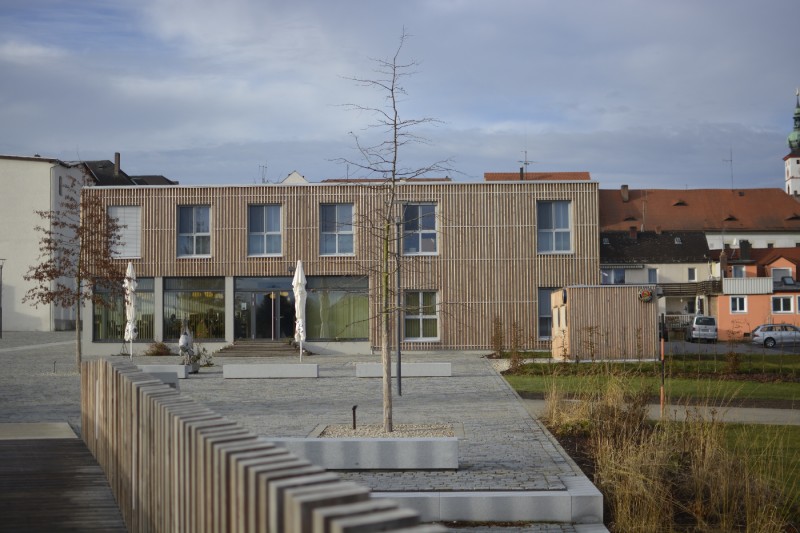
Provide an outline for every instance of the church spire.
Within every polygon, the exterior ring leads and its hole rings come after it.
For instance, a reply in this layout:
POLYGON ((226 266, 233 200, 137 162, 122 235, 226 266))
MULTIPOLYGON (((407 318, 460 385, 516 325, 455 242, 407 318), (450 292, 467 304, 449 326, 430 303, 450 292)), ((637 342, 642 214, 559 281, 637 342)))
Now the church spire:
POLYGON ((787 140, 789 145, 790 150, 792 153, 800 151, 800 87, 796 91, 796 107, 794 113, 794 130, 789 135, 787 140))

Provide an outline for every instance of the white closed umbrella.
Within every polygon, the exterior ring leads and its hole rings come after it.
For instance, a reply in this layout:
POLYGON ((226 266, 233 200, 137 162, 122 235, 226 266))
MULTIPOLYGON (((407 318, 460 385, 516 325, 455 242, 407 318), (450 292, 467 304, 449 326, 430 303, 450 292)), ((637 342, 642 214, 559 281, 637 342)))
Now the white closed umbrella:
POLYGON ((130 342, 130 353, 129 357, 132 359, 132 341, 138 337, 138 329, 136 325, 136 291, 137 283, 135 271, 131 261, 127 267, 123 285, 125 293, 125 304, 126 324, 124 332, 124 340, 130 342))
POLYGON ((306 279, 303 268, 302 261, 298 259, 292 284, 295 300, 295 315, 296 319, 295 330, 295 341, 299 343, 300 351, 300 361, 302 361, 303 347, 303 342, 306 338, 305 327, 305 316, 306 298, 307 294, 306 289, 306 279))

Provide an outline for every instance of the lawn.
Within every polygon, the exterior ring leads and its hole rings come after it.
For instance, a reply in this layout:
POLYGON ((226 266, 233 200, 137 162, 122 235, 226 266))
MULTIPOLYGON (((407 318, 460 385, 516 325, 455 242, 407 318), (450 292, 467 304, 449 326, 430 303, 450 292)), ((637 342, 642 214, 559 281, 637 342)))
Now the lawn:
MULTIPOLYGON (((664 363, 665 392, 673 401, 691 399, 706 399, 724 403, 733 399, 759 401, 780 401, 800 405, 800 355, 766 356, 762 354, 740 354, 734 359, 715 354, 684 354, 670 357, 664 363)), ((654 395, 658 395, 661 383, 662 366, 658 361, 622 363, 526 363, 516 374, 506 373, 505 377, 519 393, 544 394, 552 383, 557 382, 559 390, 569 394, 585 391, 588 387, 602 390, 610 376, 623 377, 633 390, 648 390, 654 395)))

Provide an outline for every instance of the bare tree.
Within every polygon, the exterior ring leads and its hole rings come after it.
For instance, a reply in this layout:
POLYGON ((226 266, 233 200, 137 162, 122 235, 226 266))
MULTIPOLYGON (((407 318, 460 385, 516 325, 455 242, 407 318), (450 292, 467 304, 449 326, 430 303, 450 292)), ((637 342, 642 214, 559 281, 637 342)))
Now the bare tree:
POLYGON ((391 320, 395 313, 401 312, 400 305, 394 303, 391 276, 400 261, 400 253, 393 251, 393 228, 399 210, 396 186, 399 181, 420 177, 433 173, 443 173, 448 171, 449 160, 442 160, 423 167, 410 168, 401 163, 401 150, 413 144, 428 144, 428 140, 416 134, 414 130, 425 125, 434 125, 441 122, 433 118, 406 118, 400 114, 400 102, 406 94, 402 80, 414 74, 418 64, 415 60, 401 61, 400 57, 404 45, 409 36, 404 27, 394 55, 387 59, 373 59, 375 78, 347 78, 357 84, 377 91, 383 95, 383 105, 371 106, 356 104, 345 104, 348 108, 373 115, 376 121, 367 128, 379 130, 379 141, 364 143, 359 136, 351 132, 360 156, 358 160, 340 158, 335 161, 354 167, 368 178, 378 178, 383 200, 379 212, 371 213, 377 240, 381 244, 377 267, 379 284, 378 291, 379 337, 382 362, 383 396, 383 425, 386 432, 392 432, 391 345, 391 320))
POLYGON ((65 308, 76 307, 76 364, 79 373, 82 355, 81 332, 82 328, 81 311, 86 301, 91 301, 98 305, 106 305, 105 301, 94 291, 94 286, 106 287, 111 294, 121 294, 124 274, 118 261, 114 260, 112 251, 121 244, 121 227, 115 218, 109 217, 98 195, 81 195, 82 186, 91 184, 86 176, 81 180, 70 176, 63 188, 64 197, 55 209, 35 212, 44 221, 34 229, 40 233, 38 264, 30 266, 24 280, 35 282, 35 286, 28 290, 22 301, 37 305, 55 304, 65 308))

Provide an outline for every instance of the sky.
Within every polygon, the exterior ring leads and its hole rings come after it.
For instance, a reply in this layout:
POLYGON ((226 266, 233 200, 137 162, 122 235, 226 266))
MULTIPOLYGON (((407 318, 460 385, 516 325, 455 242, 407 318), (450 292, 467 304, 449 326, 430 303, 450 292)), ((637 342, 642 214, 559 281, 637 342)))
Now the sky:
POLYGON ((411 131, 424 142, 402 146, 398 156, 404 169, 421 169, 446 160, 447 174, 456 181, 481 181, 485 172, 588 171, 601 188, 783 187, 784 158, 800 79, 796 0, 491 0, 297 0, 0 0, 0 154, 50 157, 70 161, 121 158, 122 169, 130 175, 160 174, 186 185, 276 183, 295 170, 313 182, 329 178, 364 177, 355 163, 362 162, 355 144, 384 140, 376 114, 354 108, 381 108, 388 94, 352 81, 380 79, 377 60, 391 60, 399 48, 399 63, 414 63, 402 79, 400 118, 424 121, 411 131))

